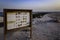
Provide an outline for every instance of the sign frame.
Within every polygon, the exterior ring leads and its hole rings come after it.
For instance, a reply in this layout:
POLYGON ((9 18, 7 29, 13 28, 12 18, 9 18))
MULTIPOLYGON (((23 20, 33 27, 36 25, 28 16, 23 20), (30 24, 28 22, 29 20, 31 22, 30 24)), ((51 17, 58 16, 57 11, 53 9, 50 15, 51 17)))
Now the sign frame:
POLYGON ((14 32, 18 30, 23 29, 29 27, 30 27, 30 39, 32 36, 32 10, 26 9, 3 9, 4 17, 4 38, 6 38, 7 31, 8 32, 12 32, 10 31, 14 32), (7 29, 7 12, 20 12, 18 11, 25 12, 29 12, 30 16, 30 23, 29 24, 31 25, 28 26, 16 28, 8 30, 7 29))

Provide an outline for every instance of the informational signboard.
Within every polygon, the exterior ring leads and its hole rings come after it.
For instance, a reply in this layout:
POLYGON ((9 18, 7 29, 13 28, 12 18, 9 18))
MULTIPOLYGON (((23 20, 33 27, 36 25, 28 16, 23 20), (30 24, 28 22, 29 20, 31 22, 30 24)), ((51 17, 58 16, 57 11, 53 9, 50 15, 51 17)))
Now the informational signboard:
POLYGON ((31 25, 31 10, 18 10, 14 9, 16 10, 12 9, 6 9, 4 10, 5 16, 5 25, 7 26, 5 26, 7 30, 9 30, 22 27, 26 27, 31 25))
POLYGON ((31 27, 31 22, 32 24, 31 19, 32 10, 20 9, 4 9, 4 22, 5 26, 4 30, 5 28, 5 33, 8 31, 17 29, 18 30, 20 28, 27 27, 31 27))

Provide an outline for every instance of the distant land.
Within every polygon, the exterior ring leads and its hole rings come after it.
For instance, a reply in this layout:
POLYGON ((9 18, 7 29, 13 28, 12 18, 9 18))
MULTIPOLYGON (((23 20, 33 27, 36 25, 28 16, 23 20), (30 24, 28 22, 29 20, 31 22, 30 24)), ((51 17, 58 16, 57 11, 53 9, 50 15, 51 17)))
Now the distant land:
MULTIPOLYGON (((55 12, 32 12, 32 14, 43 14, 54 13, 60 13, 59 11, 55 12)), ((0 17, 3 17, 3 12, 0 12, 0 17)))
MULTIPOLYGON (((56 11, 58 12, 32 12, 32 14, 41 13, 60 13, 60 11, 56 11)), ((0 16, 3 16, 3 12, 0 12, 0 16)))

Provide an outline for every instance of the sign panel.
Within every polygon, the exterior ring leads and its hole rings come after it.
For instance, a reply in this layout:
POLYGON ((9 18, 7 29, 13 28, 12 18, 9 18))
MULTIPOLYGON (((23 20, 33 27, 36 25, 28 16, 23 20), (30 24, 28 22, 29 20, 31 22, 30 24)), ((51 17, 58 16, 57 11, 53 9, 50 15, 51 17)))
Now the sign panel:
POLYGON ((21 27, 27 26, 31 25, 29 24, 30 20, 30 13, 28 12, 12 12, 14 13, 10 12, 12 13, 8 12, 7 15, 7 28, 8 30, 21 27))

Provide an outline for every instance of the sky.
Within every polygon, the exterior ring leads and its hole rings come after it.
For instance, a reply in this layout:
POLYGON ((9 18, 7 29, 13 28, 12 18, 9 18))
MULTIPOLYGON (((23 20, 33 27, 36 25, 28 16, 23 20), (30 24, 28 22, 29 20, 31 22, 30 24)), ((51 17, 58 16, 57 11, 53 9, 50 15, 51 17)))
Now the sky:
POLYGON ((0 12, 3 12, 3 9, 8 9, 6 8, 11 9, 32 9, 34 11, 60 11, 60 0, 0 0, 0 12))

